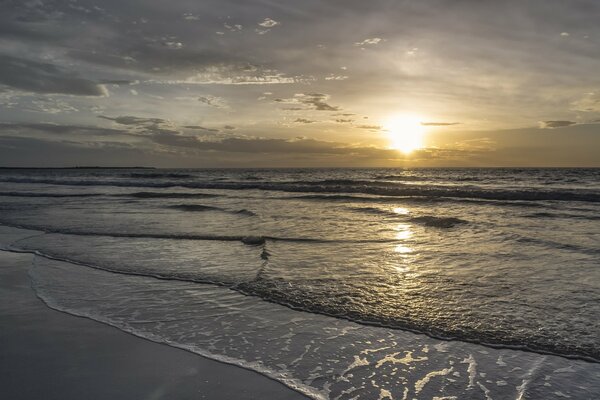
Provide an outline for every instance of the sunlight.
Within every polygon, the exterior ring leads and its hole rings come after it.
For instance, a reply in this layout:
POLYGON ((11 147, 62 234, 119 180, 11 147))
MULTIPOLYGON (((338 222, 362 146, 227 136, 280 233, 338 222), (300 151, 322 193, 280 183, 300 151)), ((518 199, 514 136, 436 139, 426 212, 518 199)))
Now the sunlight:
POLYGON ((394 213, 401 215, 407 215, 409 214, 409 210, 407 208, 401 207, 395 207, 393 210, 394 213))
POLYGON ((399 224, 395 229, 397 233, 396 234, 396 239, 400 240, 407 239, 411 238, 413 234, 411 227, 409 224, 399 224))
POLYGON ((423 141, 425 132, 425 128, 422 124, 422 119, 418 116, 410 114, 405 114, 391 117, 384 126, 387 132, 391 142, 391 147, 404 153, 408 154, 415 150, 419 149, 423 147, 423 141))

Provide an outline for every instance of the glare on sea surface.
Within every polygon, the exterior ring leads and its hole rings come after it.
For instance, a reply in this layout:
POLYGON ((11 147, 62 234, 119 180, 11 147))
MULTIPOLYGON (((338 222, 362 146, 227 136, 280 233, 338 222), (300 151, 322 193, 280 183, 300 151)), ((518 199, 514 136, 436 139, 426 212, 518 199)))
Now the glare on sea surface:
POLYGON ((384 126, 391 142, 391 147, 406 154, 423 147, 423 141, 425 132, 425 128, 422 124, 422 119, 418 116, 410 114, 406 114, 404 115, 398 115, 390 118, 384 126))
POLYGON ((399 240, 408 239, 412 237, 413 233, 409 224, 400 224, 395 228, 396 232, 395 238, 399 240))
POLYGON ((409 210, 407 208, 401 207, 395 207, 393 210, 394 213, 401 215, 407 215, 409 214, 409 210))

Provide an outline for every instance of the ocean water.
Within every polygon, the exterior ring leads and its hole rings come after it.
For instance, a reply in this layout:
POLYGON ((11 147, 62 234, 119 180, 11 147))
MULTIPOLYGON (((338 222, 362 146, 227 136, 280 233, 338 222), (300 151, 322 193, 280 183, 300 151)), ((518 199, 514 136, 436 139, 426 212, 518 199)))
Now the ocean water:
POLYGON ((37 254, 30 273, 37 295, 53 308, 105 322, 138 335, 256 370, 315 398, 364 399, 466 399, 600 398, 600 169, 329 169, 237 170, 90 169, 24 170, 0 169, 0 244, 6 249, 37 254))

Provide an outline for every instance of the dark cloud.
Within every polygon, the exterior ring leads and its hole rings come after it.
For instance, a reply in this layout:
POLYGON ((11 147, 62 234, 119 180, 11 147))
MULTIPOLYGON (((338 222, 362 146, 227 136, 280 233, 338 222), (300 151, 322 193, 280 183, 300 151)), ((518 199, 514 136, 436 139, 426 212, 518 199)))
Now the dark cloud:
POLYGON ((388 150, 381 149, 361 148, 355 148, 339 143, 303 138, 289 140, 285 139, 255 138, 227 138, 218 141, 208 140, 203 140, 195 136, 162 134, 152 136, 152 140, 162 145, 181 147, 191 150, 230 152, 237 153, 278 154, 295 154, 299 153, 314 154, 318 153, 335 154, 345 154, 366 153, 373 154, 381 152, 388 153, 388 150))
POLYGON ((101 115, 97 117, 100 118, 112 121, 122 125, 135 126, 139 126, 156 125, 166 123, 167 121, 163 119, 159 118, 144 118, 132 116, 126 116, 110 117, 101 115))
POLYGON ((115 142, 78 142, 70 140, 52 140, 40 138, 13 136, 0 136, 0 165, 5 166, 27 167, 34 165, 38 167, 63 167, 86 166, 150 166, 165 165, 165 160, 172 159, 171 166, 179 156, 160 153, 154 153, 145 149, 137 148, 130 144, 115 142))
POLYGON ((223 129, 228 130, 234 130, 237 128, 234 126, 230 125, 227 125, 223 126, 223 129))
POLYGON ((4 54, 0 54, 0 83, 13 88, 29 92, 49 94, 64 94, 86 96, 104 96, 108 94, 107 90, 103 85, 93 81, 79 77, 77 73, 71 72, 52 64, 39 62, 4 54))
POLYGON ((382 129, 382 127, 378 125, 358 125, 357 128, 362 129, 374 131, 378 131, 382 129))
POLYGON ((316 121, 303 118, 298 118, 293 122, 297 123, 308 124, 316 122, 316 121))
POLYGON ((105 51, 94 51, 83 49, 69 50, 68 55, 72 58, 94 64, 164 75, 179 72, 189 73, 205 71, 214 68, 228 69, 239 72, 249 68, 244 64, 236 64, 234 57, 216 51, 185 49, 175 51, 160 44, 147 44, 144 38, 139 38, 138 43, 129 38, 130 46, 120 45, 124 48, 115 48, 105 51))
POLYGON ((576 123, 576 122, 564 120, 551 120, 547 121, 540 121, 540 128, 551 128, 549 129, 556 128, 566 127, 577 124, 576 123))
MULTIPOLYGON (((340 107, 331 105, 327 103, 331 95, 319 93, 310 93, 306 94, 302 93, 298 93, 291 98, 278 98, 274 99, 274 102, 289 104, 302 104, 307 106, 311 109, 319 111, 339 111, 340 107)), ((287 110, 300 110, 303 108, 284 108, 287 110)))
MULTIPOLYGON (((204 126, 194 125, 187 125, 182 127, 184 128, 196 130, 200 130, 210 132, 219 132, 219 129, 203 127, 204 126)), ((227 129, 226 127, 225 129, 227 129)), ((235 129, 234 127, 233 129, 235 129)))
POLYGON ((355 120, 349 119, 335 119, 335 122, 340 123, 351 123, 355 120))
MULTIPOLYGON (((124 130, 72 125, 38 124, 0 124, 0 154, 4 165, 31 165, 36 156, 45 162, 35 164, 74 165, 90 164, 115 165, 116 160, 123 165, 183 165, 200 165, 207 160, 212 160, 213 164, 223 165, 223 160, 236 160, 241 163, 264 161, 279 159, 281 163, 298 162, 302 165, 312 165, 311 160, 326 159, 333 163, 351 165, 358 161, 368 165, 404 159, 404 155, 398 151, 370 146, 355 146, 348 144, 301 137, 292 139, 249 137, 227 137, 219 139, 212 137, 184 134, 178 131, 153 127, 146 129, 146 134, 141 135, 124 130), (133 159, 116 156, 129 154, 133 159), (128 141, 117 141, 125 136, 128 141), (261 159, 262 154, 270 157, 261 159), (47 133, 40 137, 38 133, 47 133), (88 155, 87 160, 81 155, 88 155)), ((429 160, 467 156, 474 152, 464 149, 422 149, 412 155, 413 160, 429 160)), ((475 153, 482 153, 482 149, 477 148, 475 153)))
POLYGON ((322 111, 337 111, 341 108, 337 106, 332 106, 325 102, 331 97, 328 94, 314 93, 311 94, 305 94, 300 97, 300 102, 312 106, 315 110, 322 111))
POLYGON ((74 125, 67 125, 44 123, 0 123, 0 132, 12 134, 22 134, 30 132, 36 132, 47 133, 55 135, 68 134, 77 134, 85 136, 88 135, 107 136, 114 135, 122 135, 126 133, 117 129, 105 128, 92 126, 74 125))
POLYGON ((421 125, 424 126, 447 126, 458 125, 461 123, 457 122, 421 122, 421 125))
POLYGON ((217 108, 223 108, 227 106, 226 102, 222 98, 214 96, 208 95, 204 96, 200 96, 197 100, 207 105, 217 108))
POLYGON ((124 80, 117 79, 113 80, 103 80, 98 83, 104 84, 115 85, 119 86, 123 85, 124 86, 129 85, 133 85, 139 83, 139 81, 133 80, 124 80))

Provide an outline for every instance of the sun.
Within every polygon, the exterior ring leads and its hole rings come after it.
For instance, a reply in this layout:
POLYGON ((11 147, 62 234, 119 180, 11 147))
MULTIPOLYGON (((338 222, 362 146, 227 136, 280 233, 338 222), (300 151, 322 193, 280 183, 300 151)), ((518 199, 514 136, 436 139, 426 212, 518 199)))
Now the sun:
POLYGON ((425 132, 425 128, 422 124, 422 119, 418 116, 410 114, 404 114, 391 117, 384 126, 391 142, 391 147, 404 153, 408 154, 416 150, 424 147, 423 143, 425 132))

